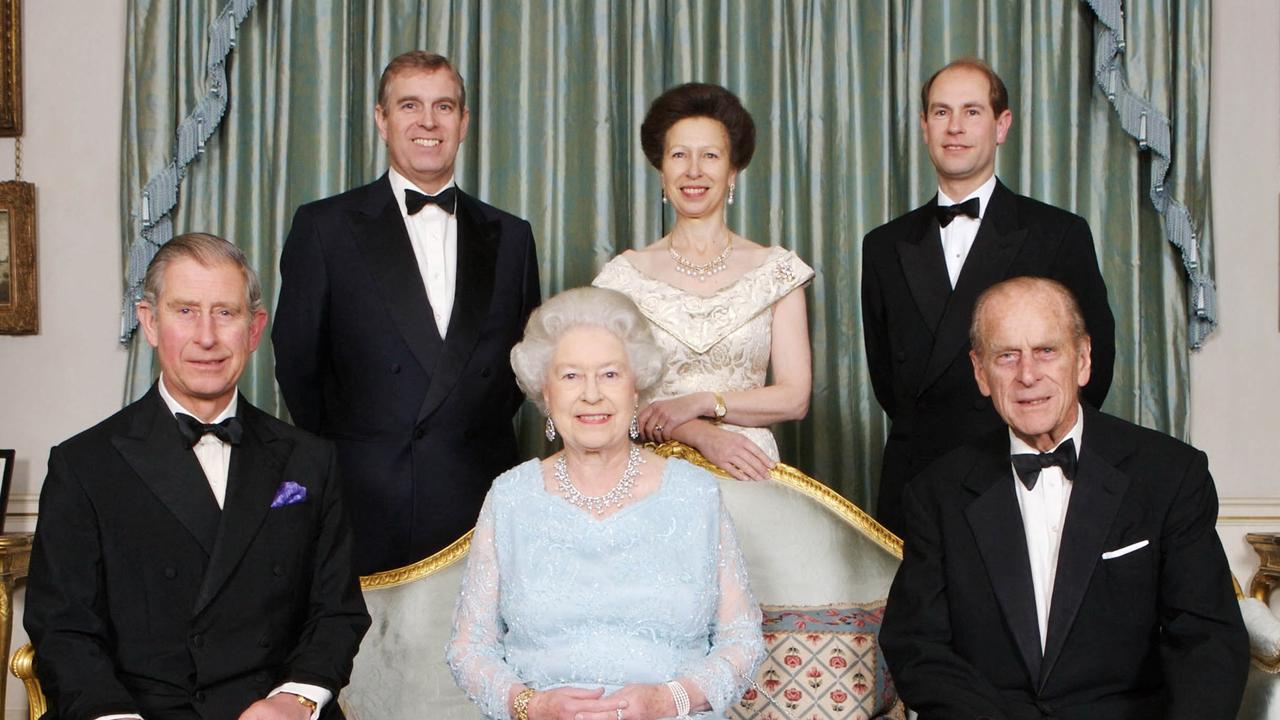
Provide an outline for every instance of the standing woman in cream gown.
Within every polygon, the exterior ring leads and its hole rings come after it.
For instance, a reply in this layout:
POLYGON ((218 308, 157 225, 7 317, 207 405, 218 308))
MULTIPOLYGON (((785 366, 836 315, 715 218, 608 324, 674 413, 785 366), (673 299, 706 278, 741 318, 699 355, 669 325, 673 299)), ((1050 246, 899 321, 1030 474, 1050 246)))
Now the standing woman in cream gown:
POLYGON ((665 376, 647 395, 639 420, 644 438, 655 441, 677 440, 687 444, 739 480, 763 480, 779 458, 771 424, 803 418, 808 411, 812 373, 804 289, 815 272, 788 249, 758 244, 733 232, 726 223, 726 205, 734 204, 737 175, 748 165, 755 147, 754 122, 735 95, 717 84, 691 83, 669 89, 653 102, 641 127, 641 146, 660 177, 664 203, 671 205, 677 221, 668 234, 641 250, 629 250, 611 260, 592 283, 628 294, 650 321, 669 363, 665 376), (771 368, 773 382, 766 385, 771 368))

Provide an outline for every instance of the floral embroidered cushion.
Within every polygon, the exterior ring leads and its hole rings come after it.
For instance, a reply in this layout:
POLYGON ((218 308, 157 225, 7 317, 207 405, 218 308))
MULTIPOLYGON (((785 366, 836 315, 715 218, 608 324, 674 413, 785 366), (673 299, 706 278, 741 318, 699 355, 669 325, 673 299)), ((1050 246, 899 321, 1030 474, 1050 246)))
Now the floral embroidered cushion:
POLYGON ((905 712, 890 677, 877 640, 884 613, 884 602, 866 604, 844 604, 814 607, 763 606, 763 635, 768 654, 754 678, 754 684, 737 703, 729 708, 727 716, 736 720, 786 720, 790 718, 809 720, 866 720, 882 718, 903 719, 905 712))

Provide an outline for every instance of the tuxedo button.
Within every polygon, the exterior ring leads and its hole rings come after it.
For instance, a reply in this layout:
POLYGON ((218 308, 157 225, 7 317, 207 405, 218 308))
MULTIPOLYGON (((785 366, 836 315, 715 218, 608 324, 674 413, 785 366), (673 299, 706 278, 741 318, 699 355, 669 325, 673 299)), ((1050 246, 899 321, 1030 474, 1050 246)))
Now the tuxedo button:
POLYGON ((204 692, 199 690, 194 693, 193 697, 196 702, 200 703, 204 703, 206 699, 206 696, 204 692))
POLYGON ((491 369, 488 367, 486 367, 481 370, 480 375, 481 377, 486 378, 490 377, 491 373, 491 369))
POLYGON ((398 364, 393 364, 390 368, 391 374, 399 374, 401 371, 401 366, 398 364))
POLYGON ((415 440, 421 440, 425 436, 426 432, 425 428, 420 427, 415 430, 414 435, 415 440))
POLYGON ((191 639, 192 645, 196 648, 202 648, 204 645, 204 640, 203 635, 199 634, 195 634, 191 639))
POLYGON ((264 635, 259 638, 258 643, 260 647, 265 648, 270 647, 271 643, 270 638, 266 635, 264 635))
POLYGON ((176 569, 172 567, 165 567, 163 570, 164 577, 171 580, 175 578, 177 574, 176 569))
POLYGON ((282 577, 285 573, 284 568, 278 564, 273 566, 272 570, 273 574, 277 577, 282 577))

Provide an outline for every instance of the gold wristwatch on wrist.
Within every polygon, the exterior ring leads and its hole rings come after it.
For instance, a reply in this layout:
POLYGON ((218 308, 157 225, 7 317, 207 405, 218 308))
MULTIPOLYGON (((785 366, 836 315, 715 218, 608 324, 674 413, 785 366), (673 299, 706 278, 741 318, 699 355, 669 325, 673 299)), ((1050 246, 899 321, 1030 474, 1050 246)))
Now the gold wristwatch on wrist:
POLYGON ((718 392, 712 392, 715 401, 714 410, 714 417, 717 422, 722 420, 727 413, 727 408, 722 394, 718 392))
POLYGON ((513 702, 513 711, 514 720, 529 720, 528 711, 528 707, 529 703, 537 691, 532 688, 527 688, 517 694, 513 702))
POLYGON ((300 694, 293 693, 299 704, 304 706, 308 709, 309 713, 314 715, 319 707, 316 702, 300 694))

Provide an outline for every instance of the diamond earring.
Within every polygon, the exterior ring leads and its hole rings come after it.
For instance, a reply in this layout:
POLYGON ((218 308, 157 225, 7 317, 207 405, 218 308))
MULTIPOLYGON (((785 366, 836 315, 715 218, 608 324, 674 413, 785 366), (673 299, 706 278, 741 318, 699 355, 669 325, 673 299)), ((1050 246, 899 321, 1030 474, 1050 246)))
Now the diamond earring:
POLYGON ((637 415, 633 413, 629 428, 629 435, 632 441, 638 440, 640 435, 638 425, 637 415))
POLYGON ((727 205, 733 205, 735 201, 735 192, 736 184, 730 184, 729 189, 727 200, 727 205))
POLYGON ((545 436, 548 442, 553 442, 556 438, 556 430, 553 422, 550 416, 548 414, 545 427, 545 436))

